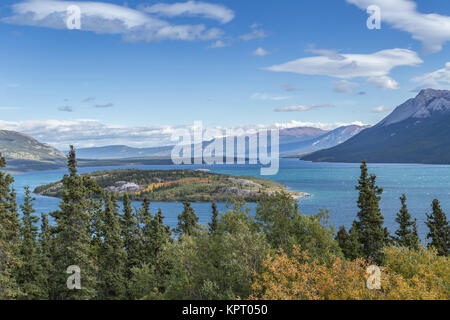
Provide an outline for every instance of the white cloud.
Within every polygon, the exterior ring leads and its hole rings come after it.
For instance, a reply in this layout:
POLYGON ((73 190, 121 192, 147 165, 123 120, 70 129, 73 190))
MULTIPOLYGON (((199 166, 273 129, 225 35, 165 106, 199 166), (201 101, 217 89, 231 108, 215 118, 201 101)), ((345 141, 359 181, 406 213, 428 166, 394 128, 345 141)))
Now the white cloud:
POLYGON ((312 105, 308 106, 302 105, 289 106, 283 107, 279 107, 274 110, 277 112, 294 112, 307 111, 324 108, 332 108, 335 106, 328 104, 324 104, 322 105, 312 105))
POLYGON ((287 123, 276 123, 275 126, 276 127, 280 129, 285 129, 299 127, 310 127, 317 128, 325 130, 333 130, 339 127, 352 125, 365 126, 364 122, 356 121, 347 123, 345 122, 326 123, 316 122, 305 122, 293 120, 287 123))
POLYGON ((261 38, 265 38, 268 36, 264 30, 263 30, 259 24, 252 24, 251 27, 252 31, 249 33, 242 35, 240 38, 245 41, 248 41, 261 38))
POLYGON ((339 80, 341 81, 334 82, 334 91, 338 93, 352 93, 352 88, 356 87, 359 85, 356 83, 345 80, 339 80))
POLYGON ((257 48, 252 54, 255 56, 259 56, 262 57, 270 54, 271 53, 267 51, 261 47, 257 48))
POLYGON ((428 89, 426 88, 439 89, 450 90, 450 62, 447 62, 444 68, 437 70, 436 71, 419 76, 412 79, 413 82, 419 83, 419 87, 414 90, 418 91, 421 89, 428 89))
POLYGON ((222 23, 227 23, 234 19, 235 15, 233 11, 226 7, 222 5, 212 4, 204 2, 189 0, 191 1, 169 4, 165 4, 161 3, 150 6, 144 8, 144 11, 151 13, 156 13, 168 17, 174 17, 186 15, 189 16, 199 16, 220 21, 222 23))
POLYGON ((368 6, 373 5, 379 6, 381 10, 381 21, 390 25, 396 29, 405 31, 411 34, 413 39, 423 42, 425 52, 432 53, 440 51, 444 43, 450 40, 450 17, 433 13, 429 14, 424 14, 417 11, 417 6, 415 2, 410 0, 348 0, 346 1, 357 6, 363 10, 366 10, 368 6))
POLYGON ((152 16, 144 12, 123 6, 113 4, 98 2, 66 1, 52 0, 28 0, 12 5, 13 15, 2 19, 3 22, 14 24, 61 29, 67 28, 66 23, 68 6, 73 5, 78 6, 81 11, 81 31, 89 31, 100 34, 121 34, 126 41, 151 41, 167 39, 192 41, 195 40, 209 40, 216 39, 224 34, 222 30, 215 28, 207 29, 203 24, 195 25, 176 25, 152 16))
POLYGON ((308 49, 305 50, 305 52, 308 52, 323 56, 326 56, 334 60, 344 60, 345 58, 336 51, 335 50, 323 49, 316 49, 314 45, 310 45, 308 49))
POLYGON ((218 40, 216 41, 209 46, 209 48, 214 49, 227 47, 231 45, 231 44, 232 43, 228 42, 222 40, 218 40))
POLYGON ((268 101, 266 100, 277 101, 286 100, 290 98, 291 97, 285 96, 273 96, 268 94, 262 93, 254 93, 250 98, 255 100, 259 100, 268 101))
POLYGON ((387 112, 393 109, 391 108, 393 107, 390 107, 382 105, 377 107, 376 107, 371 110, 374 113, 382 113, 387 112))
MULTIPOLYGON (((54 120, 6 121, 0 120, 0 128, 25 133, 41 141, 49 144, 61 150, 67 150, 70 144, 78 148, 83 147, 103 146, 110 145, 126 145, 134 147, 152 147, 172 145, 175 143, 171 140, 172 134, 178 129, 191 129, 194 125, 162 126, 141 126, 129 127, 114 125, 107 125, 97 120, 83 119, 66 121, 54 120)), ((334 129, 340 126, 353 124, 364 125, 360 122, 346 123, 326 123, 302 122, 293 120, 286 123, 278 123, 267 125, 255 124, 251 124, 232 127, 207 127, 210 129, 237 131, 242 129, 247 134, 255 133, 259 130, 264 129, 280 129, 306 126, 320 128, 326 130, 334 129)), ((202 126, 206 129, 206 125, 202 126)))
POLYGON ((423 62, 419 57, 416 52, 410 50, 397 48, 379 51, 371 54, 340 54, 345 59, 335 59, 325 55, 303 58, 288 62, 284 64, 271 66, 267 70, 278 72, 288 72, 306 75, 323 75, 343 79, 366 78, 367 82, 384 89, 396 89, 398 84, 388 76, 393 68, 400 66, 415 66, 423 62))

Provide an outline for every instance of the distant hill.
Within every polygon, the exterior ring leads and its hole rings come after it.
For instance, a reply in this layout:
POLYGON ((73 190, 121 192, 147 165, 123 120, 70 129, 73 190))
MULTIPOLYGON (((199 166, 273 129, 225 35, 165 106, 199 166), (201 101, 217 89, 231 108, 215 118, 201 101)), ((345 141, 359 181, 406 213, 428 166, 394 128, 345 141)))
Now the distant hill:
POLYGON ((280 154, 283 156, 293 156, 305 154, 313 152, 319 150, 326 149, 337 145, 346 141, 352 137, 359 133, 363 130, 368 128, 371 126, 365 126, 352 125, 348 126, 343 126, 314 138, 306 141, 298 141, 285 144, 280 143, 280 154))
POLYGON ((0 130, 0 153, 7 159, 34 161, 52 161, 65 159, 65 155, 63 153, 47 144, 42 143, 27 135, 18 132, 12 131, 0 130))
POLYGON ((79 148, 76 150, 78 158, 83 159, 110 159, 133 158, 161 157, 166 157, 170 156, 173 146, 158 147, 148 148, 138 148, 130 147, 123 145, 112 145, 108 146, 85 148, 79 148))
POLYGON ((363 160, 374 163, 416 163, 439 164, 450 164, 450 91, 428 89, 422 91, 414 98, 397 107, 391 114, 375 126, 365 130, 343 143, 335 147, 310 154, 302 157, 303 160, 329 162, 359 162, 363 160))

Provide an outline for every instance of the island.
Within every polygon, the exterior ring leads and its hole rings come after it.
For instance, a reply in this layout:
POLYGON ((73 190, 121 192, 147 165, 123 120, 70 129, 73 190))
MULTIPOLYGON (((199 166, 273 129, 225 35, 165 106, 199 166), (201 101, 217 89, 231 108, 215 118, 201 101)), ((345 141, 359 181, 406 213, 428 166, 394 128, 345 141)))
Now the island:
MULTIPOLYGON (((236 196, 241 198, 247 202, 257 202, 262 196, 284 191, 296 198, 306 197, 310 194, 288 190, 284 184, 267 179, 252 177, 239 177, 231 175, 214 173, 204 170, 152 170, 122 169, 118 170, 99 171, 85 174, 94 180, 103 190, 115 193, 119 198, 127 193, 131 200, 141 201, 145 198, 151 201, 160 202, 225 202, 236 196)), ((34 194, 53 197, 61 197, 63 183, 59 181, 34 188, 34 194)))

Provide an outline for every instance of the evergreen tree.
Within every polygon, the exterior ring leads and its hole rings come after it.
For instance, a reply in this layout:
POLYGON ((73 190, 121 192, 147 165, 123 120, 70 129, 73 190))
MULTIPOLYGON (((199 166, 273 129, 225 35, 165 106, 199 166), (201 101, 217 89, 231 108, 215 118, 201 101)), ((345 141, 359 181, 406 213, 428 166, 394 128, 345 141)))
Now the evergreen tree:
POLYGON ((128 281, 132 278, 132 268, 138 266, 140 263, 139 251, 140 231, 138 217, 134 214, 128 194, 125 194, 123 198, 123 213, 120 218, 121 230, 125 250, 127 254, 127 259, 125 269, 125 276, 128 281))
POLYGON ((431 241, 428 245, 428 247, 434 247, 437 251, 440 256, 449 256, 450 250, 450 227, 446 217, 445 213, 440 206, 439 200, 435 199, 432 203, 432 213, 427 215, 427 220, 426 224, 429 229, 429 233, 427 235, 427 239, 431 239, 431 241))
POLYGON ((376 176, 373 174, 369 176, 366 162, 364 161, 361 166, 361 175, 356 188, 359 192, 359 195, 357 203, 359 210, 358 214, 357 229, 358 237, 363 248, 364 256, 373 260, 376 262, 381 262, 382 248, 388 243, 388 233, 386 228, 383 228, 384 219, 379 208, 379 203, 383 189, 376 185, 376 176))
POLYGON ((126 280, 125 275, 126 259, 126 255, 120 228, 118 206, 114 193, 106 195, 105 208, 102 229, 102 236, 103 242, 100 249, 100 296, 101 299, 120 299, 125 297, 126 293, 126 280))
POLYGON ((193 208, 192 208, 190 203, 186 202, 182 205, 184 205, 184 209, 182 213, 178 216, 178 222, 177 227, 174 232, 178 235, 183 235, 181 234, 192 236, 192 235, 196 235, 199 228, 198 223, 198 218, 193 208))
POLYGON ((50 299, 53 297, 49 294, 55 291, 50 287, 54 284, 51 280, 55 272, 52 260, 52 254, 55 242, 52 241, 53 235, 52 230, 49 224, 48 217, 47 215, 42 213, 41 216, 41 228, 39 236, 39 263, 42 268, 41 273, 42 282, 41 294, 40 299, 50 299))
POLYGON ((18 273, 17 280, 22 292, 24 299, 38 299, 42 297, 42 293, 43 285, 42 281, 43 271, 39 259, 39 250, 37 240, 38 229, 37 225, 39 218, 34 215, 35 210, 33 209, 32 202, 36 199, 31 196, 31 192, 28 186, 25 189, 25 196, 23 205, 20 206, 22 213, 22 218, 21 239, 20 252, 22 263, 18 273))
POLYGON ((349 231, 348 233, 343 225, 340 229, 337 234, 336 239, 345 257, 350 260, 353 260, 357 258, 361 258, 363 255, 363 249, 359 239, 357 222, 355 221, 349 231))
POLYGON ((20 257, 20 241, 19 237, 20 229, 20 222, 17 208, 15 191, 10 187, 14 180, 9 174, 5 174, 1 169, 6 167, 6 162, 0 152, 0 299, 12 299, 17 298, 21 294, 16 277, 21 264, 20 257))
POLYGON ((55 274, 52 280, 55 282, 52 295, 56 299, 61 299, 68 300, 79 299, 83 300, 96 297, 97 293, 97 269, 96 258, 91 246, 92 234, 90 223, 96 207, 94 198, 96 194, 100 194, 101 190, 95 181, 87 176, 81 176, 77 175, 75 150, 72 145, 68 158, 68 166, 69 174, 64 175, 62 182, 63 186, 62 195, 62 200, 59 206, 61 209, 51 214, 56 224, 55 235, 55 247, 53 253, 53 258, 55 269, 55 274), (69 266, 76 266, 80 268, 81 272, 81 289, 70 289, 66 286, 69 275, 67 272, 69 266))
POLYGON ((217 230, 218 220, 219 213, 217 209, 217 206, 215 202, 213 202, 212 205, 212 217, 211 222, 209 225, 209 229, 210 233, 212 233, 217 230))
POLYGON ((418 249, 420 242, 417 231, 416 221, 412 220, 406 204, 407 196, 403 194, 400 198, 402 206, 395 220, 399 225, 399 229, 395 233, 394 241, 397 245, 414 249, 418 249))

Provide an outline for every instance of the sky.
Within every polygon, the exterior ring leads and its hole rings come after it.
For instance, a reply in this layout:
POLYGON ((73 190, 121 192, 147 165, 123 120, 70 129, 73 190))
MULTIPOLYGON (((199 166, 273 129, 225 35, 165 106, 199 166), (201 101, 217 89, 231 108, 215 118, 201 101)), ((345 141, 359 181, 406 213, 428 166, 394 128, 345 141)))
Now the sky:
POLYGON ((450 2, 439 0, 300 0, 144 1, 136 0, 122 1, 2 0, 0 7, 0 129, 21 131, 63 150, 70 144, 81 147, 123 144, 139 147, 170 145, 170 134, 177 128, 191 127, 198 120, 207 128, 284 128, 300 126, 312 126, 330 130, 345 124, 375 124, 386 116, 397 106, 416 95, 423 88, 450 89, 450 2), (373 4, 380 9, 381 29, 368 29, 367 21, 371 15, 366 9, 373 4), (74 19, 67 25, 71 5, 80 9, 79 30, 74 19))

